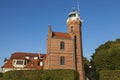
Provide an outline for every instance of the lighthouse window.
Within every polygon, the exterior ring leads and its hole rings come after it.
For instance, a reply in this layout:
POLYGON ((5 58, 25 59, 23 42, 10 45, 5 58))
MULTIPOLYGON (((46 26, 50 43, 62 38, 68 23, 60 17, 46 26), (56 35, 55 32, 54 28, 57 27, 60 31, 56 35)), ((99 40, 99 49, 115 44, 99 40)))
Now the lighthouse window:
POLYGON ((64 50, 65 46, 65 43, 64 42, 60 42, 60 50, 64 50))
POLYGON ((71 32, 73 32, 73 26, 71 26, 71 32))
POLYGON ((70 14, 69 17, 75 17, 77 15, 75 14, 70 14))

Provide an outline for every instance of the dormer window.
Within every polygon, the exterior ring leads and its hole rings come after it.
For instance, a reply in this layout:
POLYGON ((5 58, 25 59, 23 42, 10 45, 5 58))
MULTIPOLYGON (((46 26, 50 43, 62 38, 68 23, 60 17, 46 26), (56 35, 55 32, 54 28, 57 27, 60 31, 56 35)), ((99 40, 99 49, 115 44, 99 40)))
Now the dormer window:
POLYGON ((34 59, 34 56, 29 56, 29 59, 34 59))
POLYGON ((27 61, 22 59, 14 59, 13 62, 13 66, 16 67, 24 67, 27 63, 27 61))
POLYGON ((26 59, 29 59, 29 56, 26 56, 26 59))
POLYGON ((22 60, 17 60, 16 63, 16 65, 23 65, 24 61, 22 60))

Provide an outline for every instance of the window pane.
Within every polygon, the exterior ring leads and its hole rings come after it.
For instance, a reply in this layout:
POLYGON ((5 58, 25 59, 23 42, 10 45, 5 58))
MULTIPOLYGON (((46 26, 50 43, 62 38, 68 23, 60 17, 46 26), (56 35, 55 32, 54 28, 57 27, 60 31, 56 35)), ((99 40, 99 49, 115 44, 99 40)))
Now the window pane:
POLYGON ((76 17, 76 14, 70 14, 69 17, 76 17))
POLYGON ((60 56, 60 65, 64 65, 65 64, 65 60, 64 56, 60 56))
POLYGON ((60 42, 60 49, 63 50, 65 45, 64 42, 60 42))
POLYGON ((17 60, 16 65, 23 65, 23 61, 18 61, 17 60))
POLYGON ((30 59, 34 59, 34 56, 29 56, 30 59))

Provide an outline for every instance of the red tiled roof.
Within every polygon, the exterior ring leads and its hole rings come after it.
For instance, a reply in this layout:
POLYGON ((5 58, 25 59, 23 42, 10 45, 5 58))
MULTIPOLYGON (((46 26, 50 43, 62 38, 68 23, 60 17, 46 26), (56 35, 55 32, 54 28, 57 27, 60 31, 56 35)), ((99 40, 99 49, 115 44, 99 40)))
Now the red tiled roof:
POLYGON ((11 59, 25 59, 26 56, 30 56, 37 57, 40 55, 36 53, 30 53, 20 52, 16 52, 12 54, 10 58, 11 59))
POLYGON ((12 66, 12 61, 14 60, 10 59, 1 67, 4 68, 14 68, 13 64, 12 66))
POLYGON ((72 37, 67 33, 57 32, 53 32, 53 37, 57 38, 61 38, 70 39, 72 37))
MULTIPOLYGON (((30 60, 26 65, 24 68, 39 69, 42 69, 43 67, 38 65, 39 60, 30 60), (32 64, 33 62, 33 66, 32 64)), ((14 68, 14 66, 12 64, 13 59, 11 59, 7 61, 4 65, 4 66, 1 67, 3 68, 14 68)))
MULTIPOLYGON (((19 52, 15 52, 15 53, 11 55, 10 59, 8 60, 7 61, 2 67, 3 68, 14 68, 14 67, 12 63, 13 59, 25 59, 26 55, 27 56, 31 57, 29 56, 35 57, 39 57, 39 54, 35 53, 31 53, 19 52)), ((26 64, 24 68, 28 68, 37 69, 42 69, 43 67, 38 65, 38 64, 40 61, 44 61, 44 60, 46 56, 46 54, 40 54, 40 55, 43 59, 38 58, 40 59, 27 59, 28 61, 28 63, 26 64), (33 65, 30 64, 33 63, 33 65)))
POLYGON ((38 62, 40 61, 36 60, 33 60, 29 61, 29 62, 25 67, 25 68, 29 68, 38 69, 42 69, 43 67, 38 65, 38 62))

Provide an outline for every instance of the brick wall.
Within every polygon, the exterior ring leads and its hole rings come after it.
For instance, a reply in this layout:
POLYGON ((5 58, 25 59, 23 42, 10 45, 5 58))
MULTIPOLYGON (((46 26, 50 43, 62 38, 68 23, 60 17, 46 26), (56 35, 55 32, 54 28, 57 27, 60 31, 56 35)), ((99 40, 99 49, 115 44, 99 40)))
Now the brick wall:
POLYGON ((45 63, 45 65, 46 63, 45 68, 47 64, 47 68, 50 69, 75 69, 74 65, 75 65, 73 58, 74 58, 73 55, 73 39, 66 39, 52 38, 53 37, 49 38, 47 46, 49 46, 47 50, 48 50, 47 53, 48 51, 47 55, 48 53, 47 58, 45 63), (60 56, 64 56, 65 60, 65 64, 63 65, 60 64, 60 56), (65 43, 64 48, 62 51, 60 48, 60 42, 64 42, 65 43))

